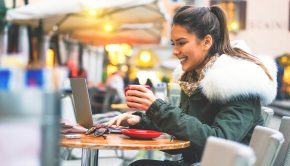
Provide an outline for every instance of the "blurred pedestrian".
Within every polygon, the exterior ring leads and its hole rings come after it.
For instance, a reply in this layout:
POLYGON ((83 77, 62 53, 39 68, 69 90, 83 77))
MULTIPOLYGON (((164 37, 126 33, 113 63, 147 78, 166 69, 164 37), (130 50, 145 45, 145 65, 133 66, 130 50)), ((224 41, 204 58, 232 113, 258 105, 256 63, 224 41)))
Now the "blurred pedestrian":
POLYGON ((119 98, 120 98, 121 102, 124 103, 125 103, 124 84, 124 79, 125 73, 121 70, 119 70, 115 72, 110 75, 106 82, 106 86, 116 90, 119 98))
POLYGON ((124 78, 123 77, 124 81, 124 87, 127 87, 129 84, 130 82, 129 75, 126 71, 124 78))

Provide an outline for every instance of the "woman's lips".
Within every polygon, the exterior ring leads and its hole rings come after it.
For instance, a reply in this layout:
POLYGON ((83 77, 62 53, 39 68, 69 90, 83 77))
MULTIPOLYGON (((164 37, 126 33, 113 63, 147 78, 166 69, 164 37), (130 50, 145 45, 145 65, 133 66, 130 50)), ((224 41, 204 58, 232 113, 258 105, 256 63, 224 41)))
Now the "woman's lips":
POLYGON ((185 62, 187 59, 187 57, 182 57, 184 58, 179 58, 181 64, 185 63, 185 62))

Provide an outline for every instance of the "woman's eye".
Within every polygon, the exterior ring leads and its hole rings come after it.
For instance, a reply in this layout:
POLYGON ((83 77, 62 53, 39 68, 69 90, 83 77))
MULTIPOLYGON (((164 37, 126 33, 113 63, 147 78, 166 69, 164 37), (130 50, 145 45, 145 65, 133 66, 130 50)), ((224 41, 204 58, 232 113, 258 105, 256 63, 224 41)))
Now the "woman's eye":
POLYGON ((185 44, 187 42, 178 42, 177 45, 181 46, 185 44))
POLYGON ((171 42, 171 45, 174 46, 182 46, 188 42, 186 41, 179 41, 175 43, 173 42, 171 42))

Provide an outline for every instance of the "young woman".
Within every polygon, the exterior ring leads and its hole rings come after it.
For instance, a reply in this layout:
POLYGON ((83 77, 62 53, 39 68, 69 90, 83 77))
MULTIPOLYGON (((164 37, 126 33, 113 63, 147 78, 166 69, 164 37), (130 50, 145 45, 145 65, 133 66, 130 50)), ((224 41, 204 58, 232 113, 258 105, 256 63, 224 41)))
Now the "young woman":
POLYGON ((248 144, 250 140, 253 130, 256 125, 262 125, 263 121, 261 114, 261 105, 269 104, 275 97, 276 91, 276 68, 274 62, 264 61, 238 48, 232 48, 230 44, 228 31, 224 13, 218 6, 195 8, 191 6, 184 6, 178 10, 173 19, 171 36, 173 48, 173 54, 179 59, 184 72, 180 78, 179 83, 182 90, 180 107, 177 108, 168 103, 156 98, 151 91, 141 86, 131 86, 131 89, 126 92, 127 105, 145 111, 131 114, 123 114, 111 120, 108 125, 117 124, 115 125, 128 124, 131 128, 148 129, 158 130, 172 135, 179 139, 191 141, 191 146, 185 149, 169 151, 171 153, 182 153, 182 161, 167 161, 139 160, 130 165, 188 165, 200 161, 201 157, 206 141, 209 136, 214 136, 248 144))

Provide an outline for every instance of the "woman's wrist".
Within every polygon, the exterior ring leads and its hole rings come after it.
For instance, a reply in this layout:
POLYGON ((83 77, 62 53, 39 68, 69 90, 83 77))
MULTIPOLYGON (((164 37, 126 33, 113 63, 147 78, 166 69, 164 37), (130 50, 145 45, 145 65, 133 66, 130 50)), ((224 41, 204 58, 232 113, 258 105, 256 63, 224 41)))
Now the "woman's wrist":
POLYGON ((161 99, 157 98, 159 99, 156 99, 146 111, 146 116, 147 114, 150 119, 154 116, 154 112, 155 113, 160 109, 160 105, 165 104, 165 102, 161 99))
POLYGON ((139 116, 140 117, 140 121, 136 124, 135 125, 131 125, 128 127, 133 128, 143 129, 144 128, 142 124, 142 119, 144 115, 144 113, 140 111, 135 111, 137 112, 132 113, 132 115, 139 116))
POLYGON ((141 118, 140 122, 141 121, 143 116, 144 116, 144 113, 140 111, 135 111, 137 112, 132 113, 132 115, 135 115, 140 117, 141 118))

